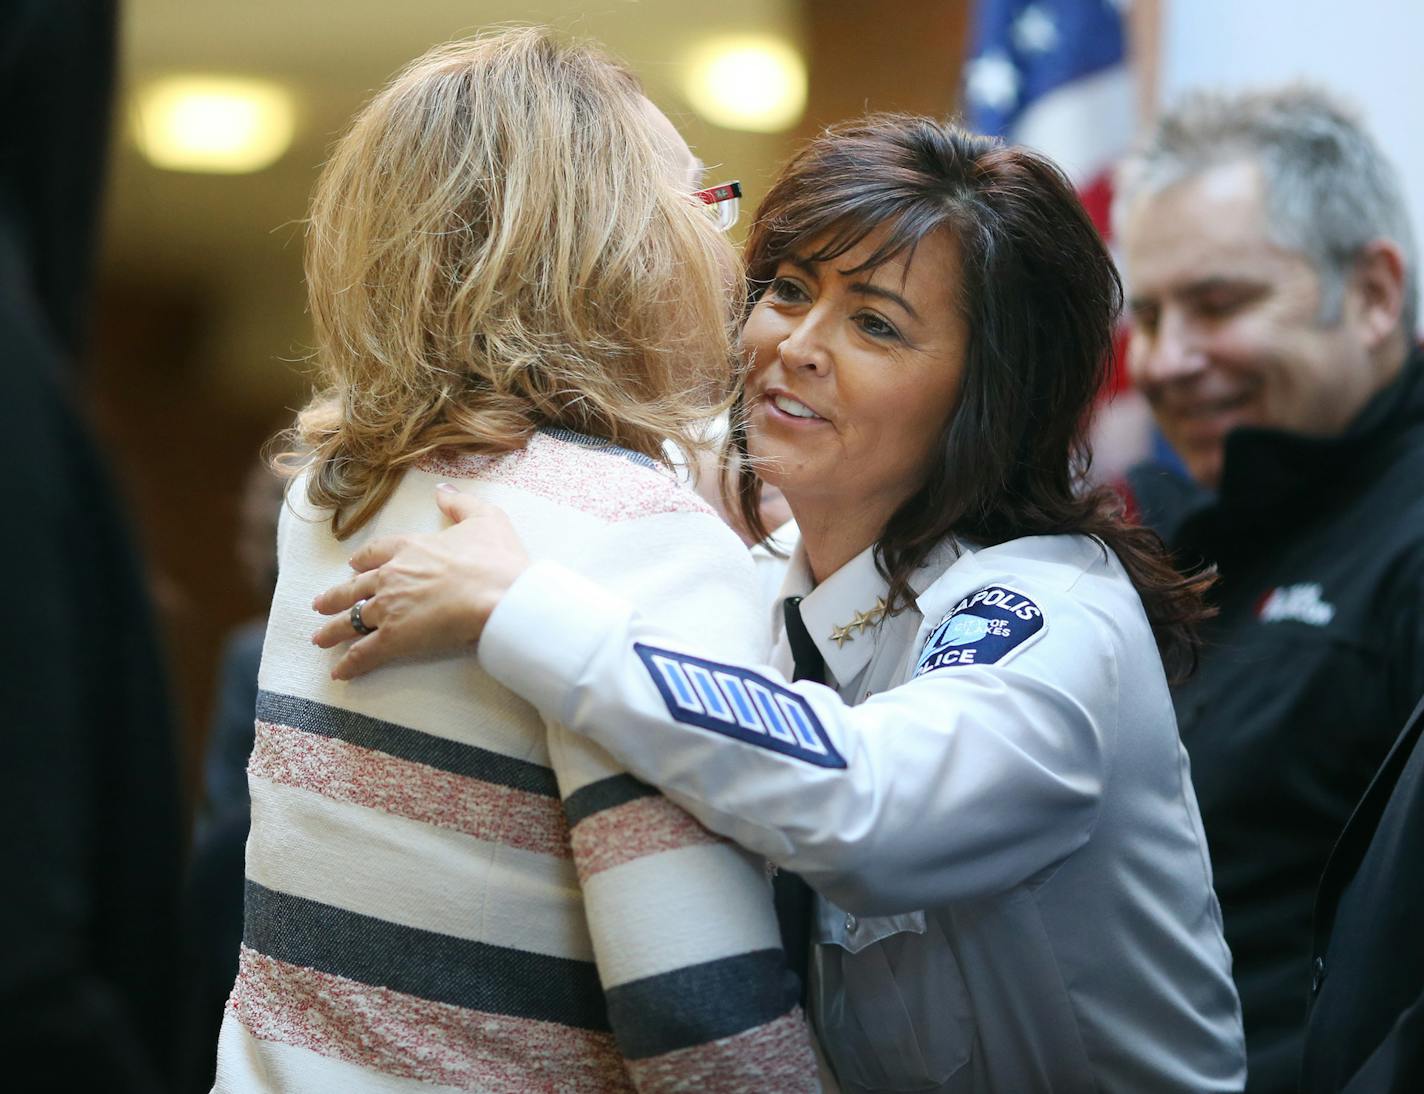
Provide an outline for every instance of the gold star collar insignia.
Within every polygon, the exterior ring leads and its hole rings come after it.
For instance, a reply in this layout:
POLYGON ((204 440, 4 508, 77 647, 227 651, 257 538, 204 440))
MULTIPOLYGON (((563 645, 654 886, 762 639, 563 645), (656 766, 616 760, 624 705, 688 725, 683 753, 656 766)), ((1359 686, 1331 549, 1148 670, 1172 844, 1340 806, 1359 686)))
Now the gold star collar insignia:
POLYGON ((834 627, 829 640, 836 642, 839 648, 847 641, 853 641, 857 630, 862 631, 878 624, 885 618, 888 608, 884 597, 879 597, 872 609, 865 611, 857 611, 851 621, 844 625, 834 627))

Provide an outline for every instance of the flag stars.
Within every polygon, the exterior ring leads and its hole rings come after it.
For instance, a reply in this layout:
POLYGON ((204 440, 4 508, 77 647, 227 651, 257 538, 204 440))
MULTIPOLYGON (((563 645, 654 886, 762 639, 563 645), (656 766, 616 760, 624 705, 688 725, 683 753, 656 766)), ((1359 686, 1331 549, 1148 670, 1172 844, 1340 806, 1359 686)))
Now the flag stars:
POLYGON ((1012 30, 1012 36, 1015 47, 1023 54, 1048 53, 1058 45, 1059 33, 1057 24, 1050 13, 1040 4, 1031 4, 1015 19, 1012 30))
POLYGON ((966 92, 981 107, 1001 113, 1009 112, 1017 102, 1020 86, 1020 73, 1007 55, 998 50, 983 55, 971 61, 967 67, 966 92))

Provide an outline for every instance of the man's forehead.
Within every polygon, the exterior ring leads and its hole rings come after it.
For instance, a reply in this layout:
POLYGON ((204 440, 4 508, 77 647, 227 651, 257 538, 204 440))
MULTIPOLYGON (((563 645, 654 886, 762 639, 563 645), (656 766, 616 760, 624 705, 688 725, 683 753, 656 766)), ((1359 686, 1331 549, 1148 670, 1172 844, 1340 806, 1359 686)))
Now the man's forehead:
POLYGON ((1122 236, 1124 259, 1135 296, 1142 291, 1164 291, 1182 284, 1207 281, 1276 277, 1299 265, 1305 257, 1280 245, 1272 237, 1265 202, 1264 176, 1256 162, 1246 159, 1215 165, 1134 200, 1125 221, 1122 236))
POLYGON ((1225 241, 1264 237, 1268 226, 1261 169, 1251 160, 1239 160, 1215 165, 1175 180, 1160 188, 1140 195, 1132 203, 1123 227, 1124 243, 1131 250, 1152 252, 1165 241, 1204 236, 1225 241))
POLYGON ((1175 186, 1185 190, 1194 190, 1200 198, 1209 203, 1241 203, 1263 213, 1265 208, 1265 176, 1260 162, 1252 156, 1221 161, 1180 179, 1175 186))

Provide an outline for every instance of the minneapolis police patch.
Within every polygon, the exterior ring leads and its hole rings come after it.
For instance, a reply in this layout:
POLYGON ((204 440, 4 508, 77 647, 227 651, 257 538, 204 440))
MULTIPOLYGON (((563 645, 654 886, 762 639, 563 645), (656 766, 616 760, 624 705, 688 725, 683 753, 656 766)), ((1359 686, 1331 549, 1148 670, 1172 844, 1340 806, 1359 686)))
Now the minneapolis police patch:
POLYGON ((1045 626, 1044 614, 1033 601, 1018 592, 999 586, 990 586, 976 592, 960 601, 939 623, 929 637, 917 663, 914 677, 939 669, 967 665, 991 665, 999 662, 1039 634, 1045 626))
POLYGON ((635 642, 634 647, 675 721, 706 729, 822 767, 843 768, 847 765, 830 741, 811 706, 795 692, 759 674, 737 666, 715 662, 635 642))

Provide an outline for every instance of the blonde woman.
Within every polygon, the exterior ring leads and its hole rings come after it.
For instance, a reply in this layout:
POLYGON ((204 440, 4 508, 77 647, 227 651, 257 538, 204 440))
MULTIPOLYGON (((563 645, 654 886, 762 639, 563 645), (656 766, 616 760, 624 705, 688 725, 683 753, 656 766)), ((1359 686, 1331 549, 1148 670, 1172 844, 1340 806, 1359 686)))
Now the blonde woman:
POLYGON ((334 656, 308 641, 311 598, 346 572, 348 556, 375 535, 436 529, 428 492, 446 480, 508 508, 533 551, 611 584, 670 626, 696 618, 701 639, 731 659, 761 656, 754 572, 738 539, 658 464, 666 441, 692 443, 694 428, 726 399, 731 369, 727 291, 736 261, 705 209, 692 199, 697 161, 625 71, 591 50, 524 29, 439 48, 414 62, 364 109, 326 167, 313 198, 306 269, 324 387, 299 417, 295 434, 308 450, 279 529, 280 574, 261 667, 242 956, 219 1044, 217 1090, 775 1090, 814 1089, 814 1059, 780 944, 763 864, 709 833, 595 746, 550 723, 468 660, 412 663, 372 681, 333 682, 334 656))

